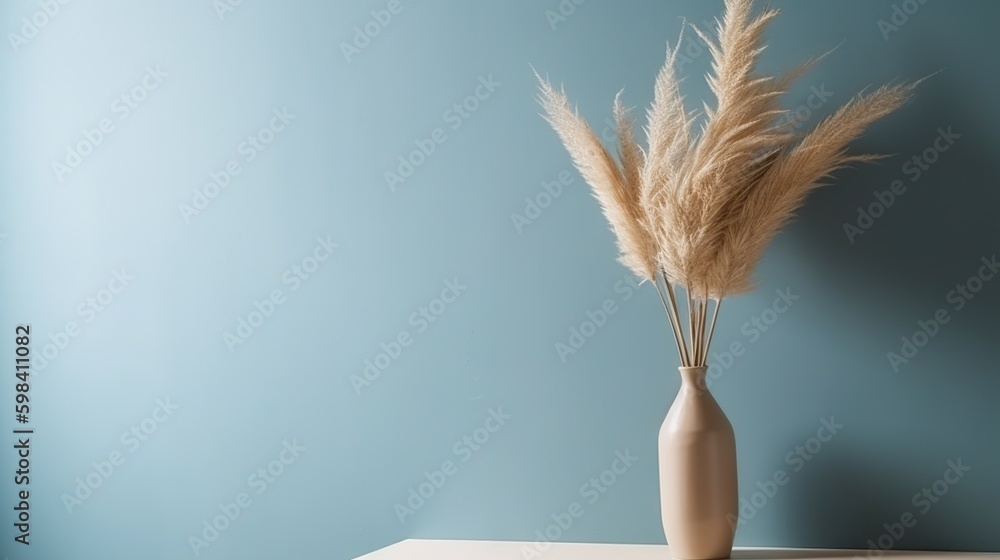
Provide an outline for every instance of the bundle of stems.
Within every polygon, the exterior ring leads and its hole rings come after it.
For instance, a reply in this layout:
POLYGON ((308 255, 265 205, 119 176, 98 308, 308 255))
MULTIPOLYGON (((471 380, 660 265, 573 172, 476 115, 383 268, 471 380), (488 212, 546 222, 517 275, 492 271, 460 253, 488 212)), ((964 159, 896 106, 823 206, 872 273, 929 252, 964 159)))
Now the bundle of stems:
POLYGON ((755 14, 752 0, 725 0, 725 16, 718 22, 713 37, 694 26, 693 30, 708 44, 713 63, 707 81, 716 99, 714 106, 704 105, 703 113, 687 110, 675 69, 681 38, 672 49, 668 44, 666 61, 655 82, 653 101, 647 112, 645 148, 636 142, 633 117, 616 96, 613 108, 618 146, 616 158, 561 91, 540 76, 540 100, 547 117, 594 193, 617 239, 621 262, 644 281, 650 280, 656 287, 668 317, 682 366, 705 366, 722 300, 753 289, 753 272, 770 240, 804 203, 807 196, 835 171, 853 163, 874 161, 881 156, 848 154, 847 148, 872 123, 896 110, 909 99, 917 83, 887 86, 860 94, 802 135, 794 130, 803 123, 781 105, 781 98, 794 81, 824 57, 818 57, 779 77, 756 72, 766 27, 779 13, 771 8, 755 14))

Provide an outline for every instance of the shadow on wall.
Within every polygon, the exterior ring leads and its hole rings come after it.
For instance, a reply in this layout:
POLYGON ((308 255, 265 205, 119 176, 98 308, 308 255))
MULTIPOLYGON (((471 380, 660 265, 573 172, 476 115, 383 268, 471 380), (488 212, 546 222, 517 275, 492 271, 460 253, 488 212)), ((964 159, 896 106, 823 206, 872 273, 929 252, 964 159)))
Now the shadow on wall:
POLYGON ((982 346, 1000 338, 1000 326, 991 310, 1000 308, 1000 272, 982 266, 1000 255, 1000 163, 992 152, 996 133, 983 127, 984 121, 976 108, 949 95, 942 80, 934 78, 923 87, 910 107, 890 121, 894 145, 873 145, 862 140, 853 147, 856 153, 897 153, 880 162, 838 172, 835 185, 818 190, 789 230, 788 238, 803 247, 797 252, 809 268, 830 279, 826 287, 838 306, 847 306, 856 317, 898 318, 899 331, 886 340, 895 340, 918 320, 930 319, 938 308, 945 308, 952 318, 962 315, 946 327, 954 342, 949 352, 953 363, 971 365, 966 371, 993 385, 1000 381, 992 361, 981 362, 974 359, 982 346), (970 292, 950 293, 957 285, 972 281, 970 292), (989 278, 974 279, 982 270, 989 278), (963 341, 969 347, 958 347, 956 341, 963 341))
POLYGON ((944 92, 945 83, 936 78, 922 87, 913 103, 899 115, 890 118, 893 146, 857 142, 852 150, 857 153, 897 153, 877 163, 838 172, 835 185, 818 190, 791 228, 791 235, 808 246, 808 253, 817 256, 808 265, 863 289, 849 298, 868 310, 885 304, 886 293, 909 304, 927 305, 922 293, 936 294, 942 286, 953 285, 975 271, 979 259, 1000 252, 1000 221, 996 218, 1000 203, 1000 164, 990 149, 994 144, 989 131, 983 129, 981 116, 944 92))
MULTIPOLYGON (((888 332, 886 340, 893 341, 918 319, 928 319, 938 307, 951 311, 954 320, 947 328, 948 345, 934 347, 942 356, 926 363, 923 373, 898 378, 899 392, 917 398, 923 384, 948 382, 952 408, 964 401, 967 424, 976 426, 975 410, 988 410, 1000 387, 1000 374, 991 348, 1000 337, 995 310, 1000 308, 1000 272, 958 313, 945 299, 951 288, 972 278, 987 259, 1000 254, 1000 163, 992 152, 996 132, 983 128, 984 121, 977 108, 949 95, 945 80, 935 78, 923 87, 910 107, 886 122, 895 145, 874 145, 863 140, 855 145, 854 152, 898 152, 880 163, 838 173, 833 186, 818 191, 786 234, 801 246, 797 252, 810 268, 828 279, 832 305, 847 305, 856 317, 873 317, 899 324, 900 333, 888 332), (939 368, 941 361, 954 364, 953 368, 939 368), (859 214, 859 207, 866 211, 870 220, 859 214)), ((781 520, 793 545, 807 546, 825 543, 865 548, 945 550, 986 550, 989 537, 973 532, 984 527, 983 516, 996 520, 997 496, 965 495, 961 511, 950 510, 950 520, 924 520, 909 498, 921 489, 908 482, 913 466, 900 457, 894 466, 889 447, 880 449, 856 448, 842 455, 831 456, 799 475, 787 518, 781 520), (901 527, 900 518, 910 509, 916 518, 912 527, 901 527), (968 535, 956 534, 955 525, 971 525, 968 535)), ((989 423, 977 436, 954 434, 961 439, 978 439, 986 454, 995 453, 995 428, 989 423)), ((915 406, 895 413, 913 415, 913 429, 928 423, 927 409, 915 406)), ((884 375, 874 364, 873 375, 884 375)), ((942 423, 954 430, 955 423, 942 423)), ((734 558, 754 558, 745 554, 734 558)))
POLYGON ((849 547, 863 549, 865 553, 854 551, 853 555, 878 559, 882 550, 988 551, 988 536, 983 534, 982 527, 969 527, 967 534, 957 535, 954 527, 933 523, 928 519, 937 509, 952 508, 950 514, 960 513, 961 518, 977 520, 995 510, 996 505, 987 495, 967 496, 960 512, 954 510, 954 502, 943 505, 951 485, 960 484, 970 466, 960 461, 950 461, 941 478, 915 485, 902 480, 898 470, 884 461, 872 461, 873 457, 885 456, 882 449, 857 447, 848 453, 830 458, 824 465, 802 471, 798 483, 809 490, 788 493, 792 503, 785 524, 793 546, 814 546, 818 543, 847 543, 849 547))

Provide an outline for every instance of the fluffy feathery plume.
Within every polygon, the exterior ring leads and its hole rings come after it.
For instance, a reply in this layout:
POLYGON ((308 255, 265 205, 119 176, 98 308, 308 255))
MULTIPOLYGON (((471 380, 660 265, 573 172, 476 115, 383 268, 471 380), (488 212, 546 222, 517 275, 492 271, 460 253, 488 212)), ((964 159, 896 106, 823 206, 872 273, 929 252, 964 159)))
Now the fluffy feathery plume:
POLYGON ((648 148, 645 165, 642 171, 641 203, 650 223, 650 228, 656 244, 659 267, 670 281, 675 282, 686 276, 691 266, 689 258, 691 252, 685 244, 686 239, 683 217, 679 214, 685 207, 679 199, 682 168, 691 145, 691 130, 694 116, 687 111, 676 72, 676 59, 682 39, 682 35, 673 49, 668 48, 665 62, 657 76, 654 88, 654 99, 647 112, 646 132, 648 148))
POLYGON ((644 280, 653 280, 657 269, 656 246, 648 228, 648 223, 640 202, 640 185, 638 181, 638 170, 641 163, 641 153, 632 136, 632 124, 627 112, 617 103, 616 117, 622 147, 621 156, 624 168, 620 167, 597 135, 571 104, 563 91, 557 90, 539 76, 541 87, 540 101, 547 115, 547 120, 557 132, 579 171, 590 187, 617 238, 621 262, 644 280))
POLYGON ((619 146, 618 153, 623 179, 628 187, 629 197, 637 202, 641 198, 642 172, 645 162, 645 155, 635 140, 634 129, 634 120, 629 109, 624 107, 621 101, 621 91, 614 100, 613 114, 619 146))
POLYGON ((716 254, 707 256, 712 265, 712 292, 720 295, 741 294, 753 288, 753 271, 768 243, 804 203, 807 196, 835 171, 851 163, 872 161, 880 156, 870 155, 851 155, 846 152, 849 144, 860 136, 871 123, 895 111, 909 99, 916 84, 881 87, 872 93, 860 95, 820 123, 796 145, 777 155, 757 177, 752 188, 746 190, 743 196, 729 200, 722 212, 727 218, 717 225, 724 240, 716 254))
POLYGON ((714 60, 707 80, 717 102, 714 107, 705 104, 705 121, 698 135, 691 135, 695 115, 687 111, 676 73, 677 46, 667 49, 666 62, 656 78, 653 101, 647 112, 647 150, 635 143, 632 117, 617 96, 613 108, 619 144, 617 161, 562 93, 541 79, 541 101, 550 121, 594 192, 618 240, 621 261, 643 279, 662 279, 655 283, 667 311, 684 365, 705 365, 712 329, 706 329, 709 298, 716 301, 712 322, 724 297, 752 290, 754 269, 770 240, 803 204, 808 194, 838 169, 855 162, 873 161, 878 156, 849 154, 847 148, 872 123, 898 109, 912 94, 917 84, 887 86, 855 98, 802 137, 793 132, 795 121, 781 106, 781 98, 793 81, 824 57, 811 60, 790 73, 777 77, 757 74, 757 63, 764 49, 764 31, 779 12, 769 9, 754 16, 752 0, 726 0, 726 11, 713 39, 698 29, 714 60), (688 299, 688 344, 685 340, 674 290, 677 286, 685 287, 688 299))
POLYGON ((763 32, 776 15, 778 11, 770 10, 751 18, 751 0, 726 0, 727 11, 717 30, 718 43, 699 30, 713 57, 712 72, 708 77, 708 83, 717 100, 716 108, 705 107, 708 118, 685 170, 684 186, 691 210, 685 214, 690 222, 683 228, 691 238, 693 263, 685 283, 698 296, 704 297, 711 289, 707 274, 709 263, 703 256, 717 247, 719 231, 713 227, 724 202, 741 190, 760 162, 792 138, 790 127, 779 126, 778 118, 786 113, 779 104, 785 85, 784 80, 754 74, 763 49, 763 32))

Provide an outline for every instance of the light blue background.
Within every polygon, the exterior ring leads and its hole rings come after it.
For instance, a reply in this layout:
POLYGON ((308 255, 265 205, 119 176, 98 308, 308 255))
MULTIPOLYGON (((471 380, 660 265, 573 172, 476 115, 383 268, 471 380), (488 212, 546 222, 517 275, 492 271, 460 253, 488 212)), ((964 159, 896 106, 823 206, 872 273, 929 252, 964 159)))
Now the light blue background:
MULTIPOLYGON (((621 87, 629 104, 647 106, 666 42, 676 39, 682 18, 698 23, 720 14, 722 2, 586 1, 554 29, 545 15, 558 1, 409 2, 362 52, 346 60, 340 46, 388 2, 246 1, 220 19, 209 1, 71 2, 23 46, 2 48, 0 255, 5 353, 13 359, 15 324, 31 323, 35 355, 72 320, 81 332, 32 378, 32 547, 13 545, 11 474, 3 474, 3 553, 13 558, 173 559, 195 557, 188 539, 242 491, 253 499, 201 558, 348 558, 409 537, 532 540, 575 501, 586 511, 559 539, 569 541, 662 543, 656 472, 656 433, 678 386, 677 361, 657 297, 647 285, 626 302, 615 285, 627 276, 595 202, 539 113, 530 64, 565 86, 586 117, 601 124, 621 87), (446 141, 393 193, 383 175, 437 126, 446 129, 446 141), (241 174, 188 224, 178 207, 234 157, 243 163, 241 174), (51 165, 105 117, 117 126, 76 170, 58 181, 51 165), (394 507, 447 459, 457 463, 457 473, 401 525, 394 507), (555 347, 609 297, 620 307, 580 350, 561 361, 555 347), (404 329, 414 342, 359 396, 350 380, 404 329), (296 117, 254 161, 244 162, 237 146, 284 106, 296 117), (287 299, 232 353, 223 337, 275 288, 287 299), (574 182, 519 233, 510 217, 567 169, 574 182), (70 514, 63 498, 116 449, 126 461, 70 514), (327 235, 340 246, 295 292, 281 278, 327 235), (581 487, 626 450, 638 459, 594 504, 581 495, 581 487), (91 322, 77 310, 123 266, 135 279, 91 322), (454 278, 469 287, 422 333, 409 320, 454 278), (111 106, 157 64, 168 75, 125 120, 111 106), (455 131, 445 112, 490 76, 502 85, 455 131), (168 398, 179 407, 132 453, 119 438, 168 398), (286 439, 306 448, 262 494, 247 482, 250 475, 279 457, 286 439), (453 449, 498 407, 511 418, 471 457, 453 449)), ((738 432, 741 497, 782 469, 791 479, 738 531, 737 544, 865 548, 914 505, 910 500, 958 459, 972 468, 894 547, 1000 551, 997 340, 1000 282, 988 283, 963 310, 954 311, 946 295, 1000 249, 997 179, 997 3, 930 0, 885 40, 877 22, 892 16, 892 1, 776 2, 783 13, 771 30, 765 69, 782 69, 844 43, 787 98, 791 108, 808 102, 811 86, 833 92, 811 123, 867 86, 942 72, 921 86, 917 100, 873 128, 856 150, 899 154, 877 166, 839 172, 836 185, 815 195, 763 258, 758 291, 725 303, 716 334, 717 351, 738 340, 747 350, 711 387, 738 432), (897 373, 886 356, 941 307, 952 320, 897 373), (842 227, 899 178, 908 188, 865 234, 850 242, 842 227), (798 473, 784 458, 832 416, 845 427, 798 473), (940 126, 962 137, 916 182, 901 169, 906 160, 932 146, 940 126), (743 325, 769 308, 778 288, 801 297, 755 340, 743 325)), ((13 34, 40 8, 34 1, 4 3, 0 31, 13 34)), ((692 108, 706 98, 704 53, 683 67, 692 108)), ((13 378, 7 377, 2 402, 13 401, 13 378)), ((14 464, 10 438, 2 464, 14 464)))

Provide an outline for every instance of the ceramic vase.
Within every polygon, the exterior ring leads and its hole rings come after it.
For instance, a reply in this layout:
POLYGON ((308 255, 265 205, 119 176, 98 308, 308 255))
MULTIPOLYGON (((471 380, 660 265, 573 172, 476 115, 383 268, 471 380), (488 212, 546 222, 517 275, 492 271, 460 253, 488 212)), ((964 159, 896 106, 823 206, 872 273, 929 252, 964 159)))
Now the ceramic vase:
POLYGON ((738 518, 738 489, 735 438, 732 425, 706 386, 707 367, 680 367, 681 387, 659 431, 658 451, 662 521, 671 556, 682 560, 710 560, 728 558, 732 550, 738 518))

